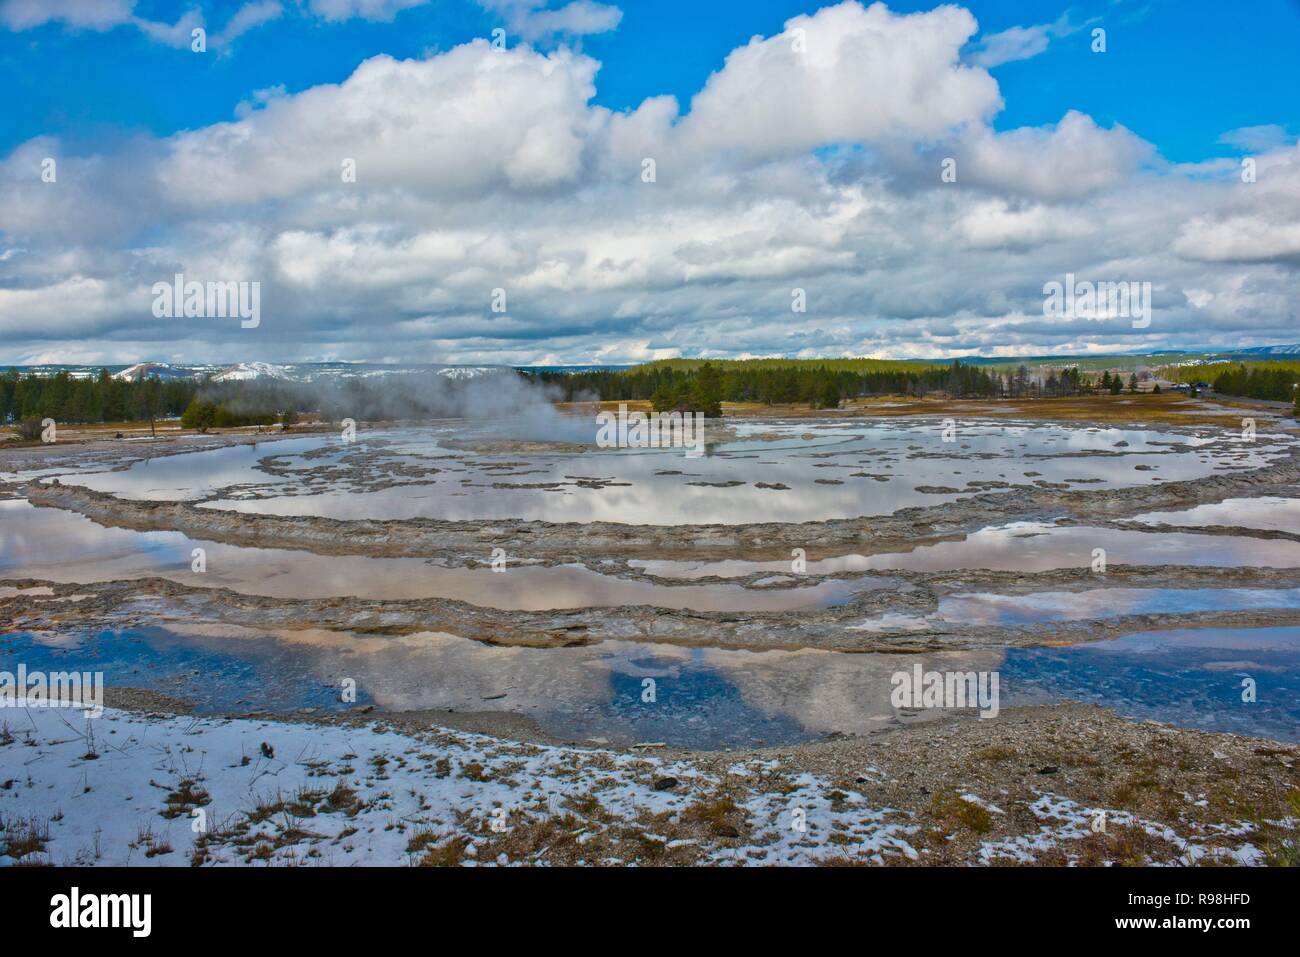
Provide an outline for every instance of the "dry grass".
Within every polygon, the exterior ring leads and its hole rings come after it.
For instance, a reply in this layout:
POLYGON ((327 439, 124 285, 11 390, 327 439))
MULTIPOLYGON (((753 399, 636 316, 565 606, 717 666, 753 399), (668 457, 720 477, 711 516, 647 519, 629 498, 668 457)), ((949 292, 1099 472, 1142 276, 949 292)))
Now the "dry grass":
POLYGON ((978 804, 962 799, 956 792, 948 791, 934 794, 928 811, 932 818, 949 828, 961 828, 979 834, 985 834, 992 829, 992 818, 988 810, 978 804))
MULTIPOLYGON (((1200 399, 1173 392, 1126 394, 1118 395, 1096 395, 1058 398, 1010 399, 963 399, 884 396, 849 399, 844 402, 840 412, 811 409, 807 403, 767 404, 752 402, 722 402, 724 418, 819 418, 847 413, 883 417, 934 416, 1001 416, 1035 418, 1050 421, 1075 421, 1129 423, 1137 421, 1192 425, 1240 426, 1240 416, 1214 409, 1200 399)), ((614 411, 623 403, 631 411, 651 412, 649 400, 611 400, 597 403, 560 403, 559 409, 571 411, 594 409, 614 411)), ((1238 407, 1227 400, 1214 399, 1212 405, 1238 407)))
POLYGON ((192 779, 184 779, 178 785, 166 798, 161 816, 166 819, 173 819, 183 816, 189 816, 194 809, 208 804, 211 800, 207 792, 192 779))

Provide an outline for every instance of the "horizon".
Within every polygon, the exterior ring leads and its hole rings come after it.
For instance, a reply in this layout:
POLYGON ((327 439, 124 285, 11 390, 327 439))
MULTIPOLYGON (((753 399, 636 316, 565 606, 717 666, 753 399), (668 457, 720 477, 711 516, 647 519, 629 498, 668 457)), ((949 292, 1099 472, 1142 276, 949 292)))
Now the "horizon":
POLYGON ((940 365, 957 361, 983 365, 1022 362, 1044 363, 1075 360, 1126 359, 1167 355, 1207 356, 1262 355, 1282 359, 1300 355, 1300 343, 1279 343, 1235 349, 1184 348, 1084 354, 1074 353, 1007 355, 952 355, 927 358, 912 356, 892 358, 873 356, 831 355, 809 356, 771 355, 709 357, 677 357, 639 362, 579 363, 464 363, 327 359, 278 361, 260 360, 239 360, 232 362, 173 362, 164 360, 144 359, 132 362, 83 363, 69 362, 25 363, 0 363, 0 371, 11 369, 23 370, 57 368, 125 370, 141 366, 158 366, 195 370, 203 369, 226 370, 238 368, 348 365, 398 368, 447 367, 493 367, 505 369, 562 370, 576 368, 604 369, 631 368, 657 361, 685 360, 728 362, 763 361, 787 361, 810 362, 826 361, 909 362, 940 365))

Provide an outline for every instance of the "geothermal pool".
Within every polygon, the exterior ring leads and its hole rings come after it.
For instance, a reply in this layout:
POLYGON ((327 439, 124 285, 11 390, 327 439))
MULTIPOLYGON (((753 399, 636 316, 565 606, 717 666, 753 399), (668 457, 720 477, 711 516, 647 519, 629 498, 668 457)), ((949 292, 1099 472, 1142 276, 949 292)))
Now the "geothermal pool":
POLYGON ((358 701, 396 710, 505 710, 530 718, 545 732, 565 740, 626 745, 645 742, 708 750, 804 742, 833 734, 869 734, 894 724, 936 719, 942 712, 895 709, 890 702, 891 676, 901 669, 997 671, 1001 708, 1076 699, 1111 707, 1127 716, 1291 741, 1300 740, 1300 627, 1136 632, 1111 641, 1064 648, 1026 648, 913 656, 705 649, 613 641, 575 649, 498 648, 436 632, 388 639, 317 630, 269 635, 193 633, 156 628, 71 636, 0 635, 0 670, 24 661, 29 670, 71 668, 102 671, 109 686, 143 687, 194 702, 199 713, 290 712, 297 709, 338 710, 342 678, 358 681, 358 701), (1256 701, 1242 701, 1242 679, 1255 681, 1256 701))
MULTIPOLYGON (((949 531, 859 554, 808 548, 806 569, 796 575, 789 561, 691 560, 689 527, 669 551, 624 561, 595 554, 552 564, 511 553, 505 574, 490 567, 490 535, 478 560, 443 563, 444 556, 385 557, 237 546, 170 531, 140 531, 98 523, 73 511, 0 499, 0 599, 35 602, 42 589, 18 590, 19 579, 76 586, 157 578, 192 588, 273 599, 452 602, 475 609, 483 642, 438 630, 394 630, 275 620, 259 628, 220 620, 220 599, 215 619, 150 626, 59 624, 75 597, 50 606, 48 627, 0 627, 0 664, 104 670, 109 686, 147 688, 190 701, 203 713, 338 711, 340 681, 355 679, 361 702, 392 710, 508 711, 565 740, 723 748, 786 744, 934 719, 942 713, 893 707, 890 678, 901 666, 998 672, 1002 707, 1075 699, 1105 704, 1128 716, 1300 741, 1300 578, 1300 500, 1275 494, 1157 511, 1094 526, 1047 513, 949 531), (499 637, 523 613, 639 608, 614 633, 555 647, 521 647, 499 637), (1106 640, 1066 647, 925 645, 969 628, 1033 630, 1089 621, 1114 624, 1106 640), (1166 569, 1160 582, 1068 587, 1033 576, 1088 567, 1101 547, 1108 565, 1166 569), (855 654, 816 645, 828 632, 782 645, 782 635, 819 614, 824 627, 873 639, 855 654), (1179 566, 1258 571, 1270 585, 1179 586, 1179 566), (914 599, 932 575, 1020 573, 1014 588, 962 581, 941 587, 923 608, 914 599), (1237 613, 1251 627, 1184 627, 1189 617, 1237 613), (1115 618, 1179 616, 1167 631, 1138 631, 1115 618), (728 648, 709 646, 722 621, 736 625, 728 648), (1257 683, 1258 699, 1248 706, 1239 699, 1243 679, 1257 683), (758 629, 774 651, 744 649, 758 629), (907 639, 907 656, 877 649, 907 639)), ((179 502, 235 513, 350 519, 526 520, 672 526, 810 522, 885 515, 987 493, 1015 498, 1018 489, 1117 490, 1240 474, 1288 456, 1296 439, 1278 432, 1247 443, 1231 431, 1088 427, 961 419, 946 442, 943 421, 837 418, 734 423, 696 459, 674 450, 597 450, 510 441, 460 424, 359 433, 356 443, 318 434, 139 458, 139 444, 121 464, 94 455, 0 478, 76 485, 131 501, 179 502)))
MULTIPOLYGON (((602 449, 484 453, 448 447, 448 442, 466 443, 465 433, 450 426, 360 433, 355 443, 318 435, 143 459, 120 471, 76 471, 58 475, 59 481, 131 499, 196 501, 208 508, 344 519, 517 519, 556 522, 608 522, 651 525, 740 524, 756 521, 801 522, 891 514, 903 508, 935 504, 1005 487, 1120 488, 1194 479, 1262 466, 1287 450, 1295 439, 1280 433, 1248 443, 1229 430, 1166 432, 1152 430, 958 421, 948 442, 943 421, 861 422, 846 419, 741 424, 695 459, 680 450, 602 449)), ((490 433, 470 437, 485 442, 499 441, 490 433)))

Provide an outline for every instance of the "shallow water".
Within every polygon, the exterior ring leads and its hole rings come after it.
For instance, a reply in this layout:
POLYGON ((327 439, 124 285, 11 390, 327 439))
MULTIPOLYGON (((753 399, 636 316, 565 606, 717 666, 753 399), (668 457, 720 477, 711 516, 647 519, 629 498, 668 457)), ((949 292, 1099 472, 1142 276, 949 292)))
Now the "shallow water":
MULTIPOLYGON (((145 457, 120 471, 99 471, 42 469, 45 479, 56 475, 63 484, 76 485, 134 500, 184 501, 204 498, 232 485, 269 482, 277 479, 257 469, 258 460, 273 455, 294 455, 319 449, 326 440, 319 436, 312 436, 145 457)), ((21 473, 7 477, 13 479, 34 477, 33 473, 21 473)))
POLYGON ((941 597, 935 613, 923 616, 893 614, 871 618, 850 628, 881 633, 925 630, 942 631, 945 624, 969 626, 1024 625, 1049 622, 1097 620, 1134 615, 1167 614, 1190 614, 1199 612, 1300 609, 1300 589, 1192 588, 1107 588, 1072 592, 1048 591, 1022 595, 1005 595, 986 593, 961 594, 941 597))
POLYGON ((505 572, 495 572, 486 564, 480 568, 449 568, 424 559, 320 555, 298 550, 247 548, 190 538, 178 532, 142 532, 101 526, 76 513, 15 501, 0 501, 0 579, 34 578, 63 583, 88 583, 158 576, 194 587, 224 587, 245 594, 285 598, 353 597, 375 599, 447 598, 500 609, 531 610, 638 605, 705 611, 777 611, 825 607, 846 603, 858 592, 887 585, 887 580, 829 581, 807 587, 764 591, 729 585, 671 587, 602 575, 580 566, 537 567, 506 561, 505 572), (206 571, 194 572, 192 555, 196 547, 205 550, 206 571))
POLYGON ((1161 524, 1184 527, 1230 527, 1282 531, 1300 535, 1300 499, 1261 497, 1248 499, 1235 498, 1216 503, 1200 505, 1186 510, 1149 512, 1134 517, 1133 521, 1145 524, 1161 524))
POLYGON ((889 701, 895 673, 919 665, 926 671, 998 671, 1001 707, 1070 699, 1101 703, 1129 716, 1288 740, 1300 740, 1300 627, 1137 632, 1118 639, 1081 646, 907 656, 801 651, 729 651, 610 641, 586 647, 556 649, 500 648, 434 633, 387 639, 321 631, 201 635, 181 635, 159 628, 54 639, 23 634, 0 637, 0 668, 102 670, 109 685, 144 687, 194 701, 200 712, 336 710, 343 678, 356 680, 359 704, 374 703, 389 709, 502 710, 530 717, 544 730, 566 739, 626 743, 653 741, 700 749, 784 744, 815 739, 832 732, 864 734, 895 723, 933 719, 939 710, 896 710, 889 701), (1256 702, 1241 701, 1243 677, 1256 681, 1256 702))
POLYGON ((1019 695, 1030 697, 1038 694, 1105 705, 1130 718, 1157 720, 1185 727, 1272 738, 1292 742, 1300 740, 1300 626, 1239 629, 1191 629, 1128 634, 1117 640, 1062 648, 1010 649, 1004 667, 1007 683, 1019 695), (1245 679, 1255 682, 1255 701, 1243 701, 1245 679))
MULTIPOLYGON (((1086 526, 1061 526, 1038 522, 1020 522, 978 530, 961 539, 920 546, 910 551, 872 555, 850 555, 818 559, 815 550, 808 549, 806 569, 809 574, 895 570, 938 572, 972 569, 1033 572, 1092 566, 1094 549, 1105 548, 1107 565, 1179 565, 1224 567, 1239 566, 1285 568, 1300 567, 1300 542, 1245 537, 1188 533, 1155 533, 1086 526)), ((708 577, 737 578, 764 572, 791 573, 789 561, 759 562, 731 560, 708 562, 665 560, 631 560, 629 565, 655 577, 690 579, 708 577)))
POLYGON ((155 458, 118 472, 70 473, 60 480, 133 499, 203 500, 204 507, 263 513, 353 519, 499 519, 646 524, 740 524, 754 521, 797 522, 889 514, 901 508, 936 504, 986 490, 986 483, 1060 483, 1082 488, 1115 488, 1202 477, 1219 471, 1262 466, 1289 441, 1246 443, 1230 433, 1188 433, 959 421, 954 441, 945 441, 942 420, 832 420, 736 425, 738 440, 711 444, 706 455, 692 459, 679 450, 590 449, 586 452, 481 454, 447 449, 442 442, 466 435, 447 426, 362 434, 352 446, 333 436, 314 436, 155 458), (258 462, 273 456, 274 475, 258 462))
MULTIPOLYGON (((700 749, 803 742, 831 733, 865 734, 895 723, 928 720, 937 712, 897 710, 890 704, 891 677, 901 668, 999 671, 1003 706, 1075 698, 1107 704, 1129 715, 1295 740, 1300 738, 1300 628, 1187 631, 1137 635, 1089 646, 913 655, 843 654, 814 650, 753 652, 614 641, 559 650, 494 647, 435 632, 396 638, 311 630, 260 632, 193 625, 182 632, 160 629, 0 636, 0 668, 23 663, 104 670, 112 684, 149 688, 194 701, 201 711, 336 709, 341 679, 357 680, 360 701, 391 709, 505 710, 529 717, 557 737, 622 743, 651 740, 700 749), (1259 700, 1248 708, 1238 700, 1243 675, 1258 681, 1259 700)), ((131 498, 195 501, 211 507, 350 518, 518 518, 658 524, 805 521, 882 514, 984 491, 989 483, 1065 483, 1078 488, 1126 487, 1258 466, 1281 446, 1238 442, 1229 434, 1034 426, 962 420, 954 443, 944 443, 938 421, 874 422, 836 419, 736 425, 736 439, 695 460, 675 451, 477 454, 444 447, 453 426, 369 434, 354 445, 318 435, 155 458, 119 472, 62 472, 63 480, 131 498), (787 490, 757 489, 756 482, 784 483, 787 490)), ((820 557, 809 549, 808 573, 859 573, 862 577, 793 588, 790 562, 633 562, 647 574, 684 580, 679 586, 603 575, 578 566, 539 568, 511 555, 506 570, 448 568, 428 559, 317 555, 297 550, 239 548, 167 533, 106 528, 71 512, 0 501, 0 578, 87 582, 157 576, 179 582, 282 598, 456 599, 487 607, 531 610, 639 605, 724 612, 797 610, 842 604, 864 589, 896 586, 887 572, 982 569, 1031 572, 1090 565, 1101 547, 1109 564, 1300 567, 1300 542, 1239 536, 1155 533, 1020 522, 890 555, 820 557), (706 576, 760 576, 754 587, 691 581, 706 576), (206 550, 206 572, 190 570, 195 547, 206 550)), ((1115 589, 1012 595, 976 593, 945 596, 934 616, 884 615, 857 627, 902 632, 954 622, 999 626, 1111 618, 1117 615, 1300 607, 1300 589, 1115 589)), ((1294 530, 1295 500, 1254 500, 1141 516, 1144 520, 1294 530)))

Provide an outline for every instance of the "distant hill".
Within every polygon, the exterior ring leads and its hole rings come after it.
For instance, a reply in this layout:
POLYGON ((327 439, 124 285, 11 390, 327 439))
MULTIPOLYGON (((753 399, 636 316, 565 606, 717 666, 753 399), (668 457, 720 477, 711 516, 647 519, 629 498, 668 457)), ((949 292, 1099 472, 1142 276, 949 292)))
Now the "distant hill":
POLYGON ((119 380, 135 382, 143 378, 176 379, 194 378, 194 371, 187 369, 173 366, 166 363, 142 362, 112 373, 112 378, 119 380))
MULTIPOLYGON (((766 357, 742 359, 718 359, 686 358, 658 360, 642 364, 582 364, 543 366, 354 363, 334 362, 298 363, 241 362, 228 365, 187 365, 148 361, 127 365, 68 365, 11 366, 20 372, 47 375, 66 372, 74 378, 92 378, 104 367, 118 380, 135 381, 144 376, 163 379, 208 378, 216 382, 260 380, 307 382, 329 379, 370 378, 434 373, 456 379, 465 379, 513 368, 526 373, 580 373, 602 371, 615 372, 634 368, 663 367, 691 371, 707 361, 757 368, 788 366, 823 366, 836 371, 867 372, 902 371, 951 363, 953 357, 889 359, 841 357, 805 358, 766 357)), ((1227 363, 1300 360, 1300 343, 1225 349, 1162 350, 1149 352, 1077 355, 991 356, 959 356, 963 365, 1004 370, 1019 367, 1077 367, 1085 371, 1214 365, 1227 363)))
POLYGON ((125 381, 137 381, 143 377, 156 377, 162 379, 196 379, 209 378, 215 382, 262 380, 280 380, 288 382, 307 382, 333 378, 346 379, 434 373, 456 379, 470 378, 510 368, 503 366, 432 364, 310 363, 282 364, 254 361, 223 365, 185 365, 148 361, 129 365, 97 365, 51 364, 32 366, 10 366, 23 374, 54 375, 63 371, 78 379, 97 377, 102 369, 107 369, 114 378, 125 381))

